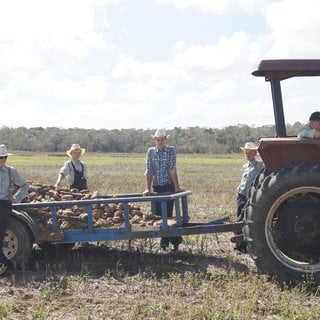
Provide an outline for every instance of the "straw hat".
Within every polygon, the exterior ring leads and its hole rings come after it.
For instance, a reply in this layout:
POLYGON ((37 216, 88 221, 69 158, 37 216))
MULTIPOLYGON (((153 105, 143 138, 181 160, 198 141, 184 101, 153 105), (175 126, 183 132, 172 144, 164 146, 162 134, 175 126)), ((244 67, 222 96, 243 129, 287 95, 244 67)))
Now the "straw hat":
POLYGON ((258 147, 255 143, 251 142, 247 142, 244 147, 240 147, 241 150, 253 150, 257 151, 258 147))
POLYGON ((66 151, 66 154, 70 157, 72 157, 72 151, 77 150, 81 150, 81 154, 82 156, 85 152, 85 148, 81 148, 79 144, 72 144, 72 145, 70 149, 66 151))
POLYGON ((157 129, 154 135, 152 135, 150 136, 154 139, 155 138, 163 137, 168 138, 170 137, 170 135, 166 135, 165 130, 161 129, 157 129))
POLYGON ((1 144, 0 147, 0 156, 3 157, 8 156, 13 154, 8 153, 5 145, 3 144, 1 144))

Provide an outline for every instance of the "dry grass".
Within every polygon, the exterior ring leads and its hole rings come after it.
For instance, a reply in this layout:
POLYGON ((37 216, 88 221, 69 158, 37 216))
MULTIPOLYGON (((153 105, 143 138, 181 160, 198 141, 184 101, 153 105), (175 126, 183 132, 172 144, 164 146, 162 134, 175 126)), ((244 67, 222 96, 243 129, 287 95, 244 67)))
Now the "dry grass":
MULTIPOLYGON (((45 251, 35 248, 32 257, 23 270, 19 270, 6 277, 0 278, 0 319, 163 319, 314 319, 320 314, 319 286, 310 280, 289 289, 257 274, 255 266, 248 255, 236 254, 229 240, 230 234, 186 236, 179 253, 160 252, 158 239, 153 239, 86 244, 77 244, 70 252, 57 247, 54 251, 45 251)), ((241 175, 243 160, 241 155, 225 159, 221 156, 217 157, 180 156, 178 160, 178 172, 181 186, 194 192, 189 200, 189 209, 193 219, 206 221, 227 213, 234 216, 235 208, 235 191, 241 175)), ((144 173, 144 155, 87 155, 84 159, 88 165, 90 173, 90 186, 92 190, 99 190, 100 194, 129 193, 143 192, 145 186, 144 173)), ((19 169, 29 180, 53 185, 58 170, 65 158, 56 156, 36 155, 10 157, 10 163, 19 169)))

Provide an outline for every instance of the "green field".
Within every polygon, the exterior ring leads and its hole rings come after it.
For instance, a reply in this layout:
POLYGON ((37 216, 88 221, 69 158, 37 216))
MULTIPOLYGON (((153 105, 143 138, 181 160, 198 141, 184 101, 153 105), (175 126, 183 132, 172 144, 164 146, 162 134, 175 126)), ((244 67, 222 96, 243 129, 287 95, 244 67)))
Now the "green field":
MULTIPOLYGON (((244 160, 242 154, 237 154, 223 159, 221 155, 213 156, 183 155, 178 157, 177 162, 178 174, 180 186, 186 190, 190 190, 194 193, 190 198, 190 211, 195 215, 203 214, 205 216, 211 214, 209 218, 218 216, 226 213, 234 215, 235 209, 235 200, 236 188, 241 177, 244 160)), ((106 195, 124 193, 139 193, 144 191, 145 187, 145 179, 144 175, 145 167, 145 154, 87 154, 83 157, 83 161, 87 164, 89 173, 89 186, 91 190, 97 190, 102 195, 106 195)), ((14 155, 8 160, 8 164, 13 166, 20 170, 28 181, 51 185, 55 183, 59 169, 67 158, 60 154, 54 155, 39 154, 37 155, 14 155)))
MULTIPOLYGON (((8 276, 0 278, 0 319, 154 319, 193 319, 197 320, 226 319, 242 320, 261 319, 275 320, 282 319, 316 319, 320 313, 319 285, 310 279, 290 288, 285 284, 279 284, 258 273, 252 260, 247 254, 236 254, 230 239, 231 234, 186 236, 179 252, 175 253, 159 251, 159 239, 153 239, 92 244, 80 244, 71 251, 45 251, 35 248, 33 256, 23 270, 17 270, 8 276)), ((236 188, 241 177, 244 159, 241 154, 228 156, 178 155, 178 174, 181 187, 192 191, 189 201, 189 211, 192 219, 206 221, 229 213, 234 220, 236 205, 236 188)), ((89 185, 91 190, 97 190, 100 194, 135 193, 143 192, 145 185, 145 154, 92 154, 87 153, 82 159, 87 163, 90 176, 89 185)), ((60 154, 17 154, 8 158, 8 164, 13 165, 30 181, 46 184, 54 184, 59 169, 67 158, 60 154)))

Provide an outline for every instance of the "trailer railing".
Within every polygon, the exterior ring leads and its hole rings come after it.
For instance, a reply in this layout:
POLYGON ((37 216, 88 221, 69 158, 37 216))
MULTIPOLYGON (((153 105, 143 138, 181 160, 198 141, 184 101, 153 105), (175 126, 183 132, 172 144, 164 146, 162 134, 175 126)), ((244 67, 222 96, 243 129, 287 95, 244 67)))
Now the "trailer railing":
POLYGON ((37 208, 46 208, 50 214, 52 221, 52 233, 60 233, 58 221, 60 217, 57 212, 59 208, 74 206, 85 206, 87 213, 87 226, 83 228, 71 229, 62 230, 63 237, 58 237, 53 240, 47 240, 57 243, 89 242, 94 241, 123 240, 129 240, 141 238, 151 238, 169 236, 179 236, 195 234, 222 232, 229 232, 241 230, 243 223, 224 223, 230 220, 229 216, 225 216, 215 220, 206 223, 190 222, 187 197, 193 193, 189 190, 177 193, 165 193, 158 194, 154 193, 149 196, 144 196, 141 194, 120 194, 97 199, 83 200, 61 201, 13 204, 13 208, 18 211, 37 208), (93 206, 100 204, 115 204, 123 204, 123 215, 124 221, 120 226, 100 227, 94 227, 93 214, 93 206), (156 201, 161 203, 161 224, 156 226, 137 226, 130 223, 129 212, 129 205, 137 203, 149 203, 151 212, 155 212, 156 201), (174 205, 173 220, 167 217, 167 201, 173 201, 174 205))

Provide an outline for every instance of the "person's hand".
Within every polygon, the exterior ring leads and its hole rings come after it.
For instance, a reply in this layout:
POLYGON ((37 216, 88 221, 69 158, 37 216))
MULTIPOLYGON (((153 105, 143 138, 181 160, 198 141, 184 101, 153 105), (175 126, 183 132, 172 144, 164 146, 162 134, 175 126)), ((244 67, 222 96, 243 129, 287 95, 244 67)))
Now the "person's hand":
POLYGON ((56 183, 54 186, 57 191, 60 187, 60 183, 56 183))
POLYGON ((320 130, 317 130, 316 128, 315 133, 315 138, 318 138, 316 139, 320 138, 320 130))
POLYGON ((150 191, 151 190, 147 189, 143 192, 143 196, 149 196, 150 195, 150 191))
POLYGON ((185 190, 181 188, 179 186, 175 188, 175 191, 176 193, 185 191, 185 190))

